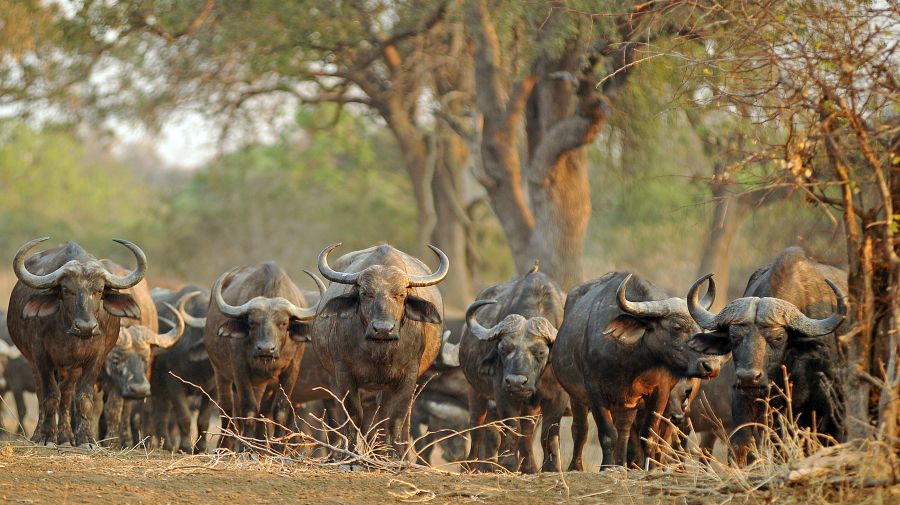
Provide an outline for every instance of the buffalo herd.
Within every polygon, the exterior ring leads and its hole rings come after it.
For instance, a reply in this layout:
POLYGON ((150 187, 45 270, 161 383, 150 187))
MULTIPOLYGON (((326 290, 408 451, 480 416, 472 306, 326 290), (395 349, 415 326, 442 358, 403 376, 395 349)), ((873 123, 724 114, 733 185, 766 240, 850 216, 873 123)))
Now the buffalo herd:
POLYGON ((467 470, 560 471, 561 418, 571 416, 572 457, 567 470, 582 470, 590 414, 597 427, 603 467, 644 464, 657 458, 658 440, 672 440, 672 432, 696 432, 700 450, 709 455, 718 439, 736 464, 746 464, 770 430, 772 409, 788 410, 797 423, 837 441, 843 437, 840 337, 845 331, 847 273, 811 260, 800 248, 788 248, 752 275, 742 296, 712 312, 717 289, 711 274, 701 277, 679 298, 632 272, 611 272, 565 291, 538 268, 482 290, 460 320, 446 319, 439 286, 451 267, 447 255, 430 245, 439 263, 433 272, 423 261, 386 244, 328 259, 341 244, 328 245, 318 256, 318 271, 330 284, 307 271, 317 290, 302 291, 281 266, 272 262, 234 268, 219 277, 209 291, 195 285, 173 291, 147 286, 147 257, 136 244, 116 238, 137 260, 133 269, 98 259, 73 242, 32 254, 44 238, 27 241, 13 257, 14 285, 7 313, 0 313, 0 392, 12 391, 24 435, 25 392, 36 393, 39 409, 34 444, 127 447, 139 444, 175 451, 207 452, 210 422, 221 418, 217 449, 238 451, 275 450, 295 432, 309 431, 311 418, 334 428, 317 434, 330 457, 339 459, 358 450, 361 442, 391 458, 427 462, 438 445, 446 461, 460 462, 467 470), (539 427, 542 461, 535 454, 534 431, 539 427))

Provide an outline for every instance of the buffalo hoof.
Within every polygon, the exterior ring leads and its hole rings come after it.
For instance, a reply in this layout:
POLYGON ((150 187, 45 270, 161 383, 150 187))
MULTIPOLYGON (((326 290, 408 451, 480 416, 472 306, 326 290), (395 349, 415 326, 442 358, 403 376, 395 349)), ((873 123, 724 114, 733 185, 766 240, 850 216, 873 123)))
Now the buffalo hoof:
POLYGON ((86 442, 79 444, 78 447, 80 449, 93 450, 91 451, 96 450, 100 448, 100 447, 97 443, 93 442, 86 442))

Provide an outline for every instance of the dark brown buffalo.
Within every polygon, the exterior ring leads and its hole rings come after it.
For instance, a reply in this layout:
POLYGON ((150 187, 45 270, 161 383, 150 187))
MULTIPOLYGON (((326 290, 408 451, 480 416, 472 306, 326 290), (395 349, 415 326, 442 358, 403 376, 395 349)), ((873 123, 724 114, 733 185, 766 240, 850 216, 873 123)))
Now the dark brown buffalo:
POLYGON ((138 268, 122 277, 109 272, 100 261, 72 241, 26 258, 30 250, 48 238, 43 238, 26 242, 17 253, 12 264, 18 280, 11 294, 8 321, 11 338, 31 365, 36 381, 40 409, 38 424, 32 438, 37 443, 67 443, 85 446, 93 443, 92 428, 94 421, 94 386, 107 356, 118 340, 121 317, 140 319, 140 307, 131 296, 119 291, 134 286, 143 279, 147 266, 146 257, 140 248, 128 241, 115 239, 134 253, 138 268), (74 432, 71 412, 74 404, 74 432))
MULTIPOLYGON (((840 439, 843 423, 833 408, 842 404, 838 354, 837 331, 847 312, 843 293, 846 289, 846 272, 810 260, 800 248, 787 248, 773 263, 758 270, 751 276, 743 297, 730 302, 716 315, 697 304, 697 287, 708 279, 712 282, 711 274, 698 279, 689 291, 688 300, 691 313, 700 326, 712 331, 731 346, 735 365, 734 395, 732 401, 732 417, 737 426, 754 423, 732 435, 732 443, 738 464, 746 464, 751 444, 761 436, 761 431, 752 425, 766 422, 765 403, 759 400, 769 395, 772 386, 786 392, 782 366, 786 367, 789 382, 793 384, 791 411, 802 427, 815 425, 817 432, 840 439)), ((780 394, 772 400, 775 407, 781 407, 782 398, 780 394)))
MULTIPOLYGON (((470 385, 469 406, 471 428, 484 424, 487 414, 487 404, 491 400, 495 401, 499 417, 507 420, 500 448, 500 464, 508 470, 535 473, 538 468, 532 445, 535 422, 520 417, 535 416, 547 411, 552 416, 560 416, 568 406, 568 396, 557 381, 549 364, 550 353, 563 318, 564 296, 557 284, 536 268, 528 273, 484 290, 466 312, 467 327, 460 342, 460 363, 470 385), (479 307, 485 307, 480 312, 486 328, 474 318, 479 307)), ((543 471, 559 471, 558 424, 543 423, 541 438, 544 452, 543 471)), ((468 460, 477 460, 484 430, 473 430, 468 460)))
MULTIPOLYGON (((252 420, 261 417, 271 419, 284 426, 288 421, 289 406, 288 401, 296 381, 304 349, 302 343, 310 340, 311 322, 315 316, 315 306, 309 307, 300 291, 280 266, 270 262, 254 267, 237 268, 221 276, 213 287, 203 340, 215 375, 217 400, 220 407, 234 417, 241 436, 258 438, 265 435, 265 426, 252 420)), ((222 444, 229 448, 233 440, 225 437, 222 444)), ((229 428, 230 419, 223 419, 223 429, 229 428)), ((312 274, 307 272, 324 289, 321 281, 312 274)))
MULTIPOLYGON (((215 384, 213 370, 203 342, 203 336, 210 297, 208 292, 197 286, 191 285, 176 291, 154 289, 151 294, 158 311, 167 304, 173 304, 186 298, 186 304, 182 313, 185 323, 184 334, 174 347, 158 350, 153 361, 150 381, 152 393, 150 403, 152 409, 149 415, 152 426, 148 430, 151 435, 151 447, 155 447, 162 442, 163 449, 185 452, 207 452, 207 430, 212 416, 217 412, 211 398, 215 393, 215 384), (197 440, 195 444, 192 439, 194 420, 191 407, 192 402, 199 405, 196 421, 197 440), (170 421, 174 422, 174 429, 170 429, 170 421)), ((160 318, 160 330, 170 330, 172 325, 160 318)))
MULTIPOLYGON (((662 414, 667 404, 670 390, 680 378, 711 376, 718 372, 725 348, 714 346, 716 340, 708 340, 691 318, 684 298, 670 298, 656 286, 631 274, 614 272, 575 287, 569 292, 565 308, 565 316, 552 352, 551 365, 559 381, 571 397, 574 449, 570 470, 583 470, 582 453, 587 437, 587 414, 589 408, 596 422, 603 453, 603 465, 623 465, 626 459, 628 440, 639 402, 653 398, 653 405, 647 404, 648 412, 662 414)), ((641 436, 646 437, 659 432, 659 418, 651 413, 651 419, 641 436)), ((544 422, 559 424, 559 418, 545 414, 544 422)))
MULTIPOLYGON (((439 290, 434 286, 444 279, 449 269, 449 260, 438 248, 431 247, 441 260, 438 270, 433 273, 419 260, 388 245, 382 245, 350 253, 340 258, 333 270, 328 263, 328 254, 340 244, 334 244, 323 250, 319 257, 319 270, 331 283, 323 297, 315 324, 313 345, 323 365, 334 378, 335 393, 340 397, 346 397, 346 409, 356 427, 364 429, 360 390, 381 390, 377 421, 386 420, 387 441, 399 455, 405 454, 409 433, 409 413, 417 380, 428 368, 437 356, 441 344, 443 304, 439 290)), ((347 423, 345 433, 350 443, 355 444, 355 428, 347 423)))

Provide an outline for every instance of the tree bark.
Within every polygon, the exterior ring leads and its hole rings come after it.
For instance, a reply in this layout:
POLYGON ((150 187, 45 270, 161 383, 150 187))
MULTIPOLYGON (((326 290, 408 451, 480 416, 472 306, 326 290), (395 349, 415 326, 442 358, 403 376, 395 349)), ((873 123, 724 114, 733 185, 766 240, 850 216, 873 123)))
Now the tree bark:
POLYGON ((462 139, 446 128, 438 128, 436 141, 433 145, 438 149, 436 166, 432 183, 432 187, 436 224, 431 235, 431 241, 454 260, 447 278, 441 284, 441 292, 445 306, 463 310, 473 299, 473 284, 467 256, 467 245, 469 220, 462 202, 463 172, 467 164, 468 152, 462 139))
POLYGON ((475 41, 475 62, 476 102, 484 118, 482 149, 484 172, 481 183, 487 188, 491 205, 502 225, 519 272, 524 273, 539 259, 542 269, 566 290, 582 281, 581 259, 591 206, 585 146, 591 142, 604 123, 605 117, 592 75, 593 67, 581 68, 584 45, 580 35, 571 36, 561 56, 540 55, 534 62, 532 74, 523 78, 514 86, 508 86, 501 74, 499 42, 488 10, 484 2, 476 2, 467 12, 470 30, 475 41), (528 161, 523 164, 518 151, 518 133, 523 117, 526 121, 528 161))

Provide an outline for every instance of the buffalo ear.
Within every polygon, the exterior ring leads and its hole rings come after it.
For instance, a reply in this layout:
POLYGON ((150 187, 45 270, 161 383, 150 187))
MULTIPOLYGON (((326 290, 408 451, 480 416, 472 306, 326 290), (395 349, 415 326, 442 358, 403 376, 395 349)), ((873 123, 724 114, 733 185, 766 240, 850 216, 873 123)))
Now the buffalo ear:
POLYGON ((117 317, 122 317, 134 319, 141 319, 141 309, 137 303, 131 295, 109 290, 103 294, 103 305, 105 310, 110 314, 117 317))
POLYGON ((247 337, 248 333, 247 323, 243 319, 231 318, 230 317, 218 327, 218 334, 221 337, 236 338, 243 338, 247 337))
POLYGON ((289 324, 289 335, 291 339, 297 342, 310 342, 312 339, 312 320, 308 321, 303 321, 292 319, 289 324))
POLYGON ((405 311, 406 317, 412 320, 429 323, 438 324, 442 324, 443 319, 436 306, 432 303, 422 298, 410 294, 406 299, 405 304, 405 311))
POLYGON ((641 321, 631 316, 625 315, 620 315, 609 323, 602 333, 628 346, 636 344, 642 339, 646 331, 646 325, 641 321))
POLYGON ((318 313, 327 315, 334 315, 338 317, 349 317, 358 310, 359 302, 359 296, 357 290, 354 289, 349 292, 339 296, 329 299, 318 313))
POLYGON ((57 312, 59 305, 59 299, 55 292, 44 293, 36 294, 30 297, 23 308, 23 318, 28 319, 47 316, 57 312))
POLYGON ((496 345, 490 349, 490 351, 480 360, 478 372, 485 376, 493 376, 495 372, 495 368, 499 360, 499 355, 496 345))
POLYGON ((717 355, 724 355, 731 352, 731 342, 727 331, 716 330, 718 331, 699 333, 692 336, 689 345, 693 349, 704 354, 717 355))
POLYGON ((787 329, 787 335, 786 335, 788 347, 802 353, 803 352, 810 352, 822 350, 827 348, 827 345, 822 337, 811 337, 795 330, 787 329))

